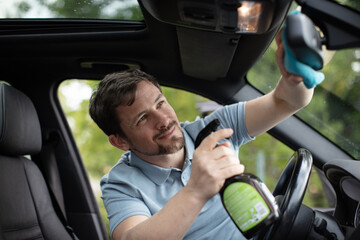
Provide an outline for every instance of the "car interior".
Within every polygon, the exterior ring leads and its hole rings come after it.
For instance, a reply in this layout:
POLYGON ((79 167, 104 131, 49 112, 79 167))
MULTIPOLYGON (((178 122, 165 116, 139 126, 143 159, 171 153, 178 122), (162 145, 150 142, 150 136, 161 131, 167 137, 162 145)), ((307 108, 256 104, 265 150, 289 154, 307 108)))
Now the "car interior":
MULTIPOLYGON (((342 1, 322 0, 183 0, 152 1, 140 0, 136 3, 143 18, 139 20, 106 19, 63 17, 26 18, 19 14, 12 18, 9 11, 0 18, 0 81, 0 239, 109 239, 108 230, 100 212, 87 169, 58 94, 59 88, 63 81, 70 79, 100 80, 108 73, 130 69, 140 69, 155 76, 162 86, 178 89, 196 94, 222 105, 249 100, 263 95, 265 91, 251 83, 250 79, 258 70, 254 71, 272 44, 276 35, 282 27, 291 11, 296 8, 310 19, 316 32, 321 31, 320 42, 298 43, 300 55, 305 52, 305 58, 323 49, 355 52, 357 64, 352 65, 356 76, 352 79, 355 104, 351 108, 355 112, 345 125, 351 125, 347 131, 355 135, 354 140, 346 137, 337 139, 351 145, 352 151, 340 145, 309 124, 299 116, 292 116, 272 129, 268 133, 291 149, 293 154, 286 157, 288 161, 273 190, 281 210, 281 219, 261 230, 253 239, 360 239, 360 134, 357 122, 360 118, 360 95, 356 87, 360 87, 360 54, 357 50, 360 46, 360 3, 355 0, 346 5, 342 1), (335 204, 327 209, 307 206, 303 203, 305 191, 309 190, 308 180, 313 169, 318 172, 326 197, 335 204), (251 14, 241 21, 241 7, 251 14)), ((54 6, 51 1, 33 0, 38 4, 57 7, 59 12, 68 4, 75 9, 70 0, 54 6)), ((17 1, 17 9, 30 11, 29 3, 17 1)), ((304 27, 299 37, 304 36, 311 30, 304 27)), ((348 105, 334 105, 334 109, 350 108, 348 105)), ((101 5, 96 1, 89 1, 91 5, 101 5)), ((342 115, 338 121, 343 121, 348 116, 342 115)), ((108 1, 112 3, 127 1, 108 1)))

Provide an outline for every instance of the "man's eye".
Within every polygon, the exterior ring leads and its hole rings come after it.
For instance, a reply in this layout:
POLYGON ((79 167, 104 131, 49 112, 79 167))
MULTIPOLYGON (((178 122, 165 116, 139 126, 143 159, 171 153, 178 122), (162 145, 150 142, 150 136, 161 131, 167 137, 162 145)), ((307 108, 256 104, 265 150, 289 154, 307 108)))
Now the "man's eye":
POLYGON ((148 116, 144 115, 140 118, 139 117, 138 124, 145 120, 147 117, 148 116))
POLYGON ((165 101, 163 100, 164 101, 160 101, 157 106, 160 107, 164 104, 165 101))

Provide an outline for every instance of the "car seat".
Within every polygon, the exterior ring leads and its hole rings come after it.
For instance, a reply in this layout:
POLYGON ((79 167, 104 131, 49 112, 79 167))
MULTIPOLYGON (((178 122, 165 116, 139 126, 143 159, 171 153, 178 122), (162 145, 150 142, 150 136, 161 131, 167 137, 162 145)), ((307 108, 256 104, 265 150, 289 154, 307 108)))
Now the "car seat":
POLYGON ((40 125, 37 113, 32 102, 25 94, 10 86, 3 83, 0 86, 0 239, 50 239, 69 240, 73 239, 60 219, 55 211, 47 185, 41 172, 35 163, 28 158, 31 155, 40 153, 42 146, 42 138, 40 125))

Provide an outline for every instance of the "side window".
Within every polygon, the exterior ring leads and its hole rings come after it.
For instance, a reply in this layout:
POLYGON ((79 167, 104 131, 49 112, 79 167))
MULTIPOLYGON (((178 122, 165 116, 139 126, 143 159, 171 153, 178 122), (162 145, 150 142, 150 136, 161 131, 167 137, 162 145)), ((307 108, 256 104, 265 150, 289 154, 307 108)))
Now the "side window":
POLYGON ((107 218, 107 214, 101 198, 101 190, 99 184, 101 177, 106 174, 122 155, 121 151, 111 146, 108 142, 107 136, 103 133, 91 119, 89 115, 89 100, 93 90, 99 81, 81 80, 71 79, 61 83, 58 90, 58 96, 62 107, 75 140, 88 174, 93 192, 97 202, 105 227, 109 235, 109 226, 107 218))
MULTIPOLYGON (((96 88, 98 81, 72 79, 64 81, 60 86, 58 90, 58 94, 60 102, 76 142, 89 176, 92 188, 105 224, 107 231, 109 231, 109 227, 106 210, 103 205, 99 183, 102 176, 108 173, 111 168, 120 158, 123 152, 110 144, 107 137, 97 126, 90 117, 88 111, 89 105, 89 101, 92 91, 96 88)), ((256 138, 256 140, 241 146, 239 153, 239 159, 246 167, 246 172, 250 172, 258 176, 269 188, 272 191, 280 175, 288 160, 292 155, 294 151, 268 134, 264 134, 256 138)), ((163 87, 164 96, 165 95, 177 114, 180 121, 193 121, 197 116, 206 115, 213 109, 219 106, 202 97, 185 91, 163 87)), ((325 196, 319 176, 315 170, 313 170, 304 203, 311 207, 329 207, 328 201, 325 196)))

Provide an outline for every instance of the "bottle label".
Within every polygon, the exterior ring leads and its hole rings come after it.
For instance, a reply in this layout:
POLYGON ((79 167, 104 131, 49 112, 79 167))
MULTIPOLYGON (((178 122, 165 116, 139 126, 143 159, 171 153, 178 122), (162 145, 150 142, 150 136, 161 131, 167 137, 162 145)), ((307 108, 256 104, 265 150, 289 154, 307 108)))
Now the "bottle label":
POLYGON ((251 229, 257 225, 261 222, 270 214, 270 210, 263 198, 261 196, 254 187, 249 184, 242 182, 235 182, 226 187, 223 194, 223 199, 225 207, 233 220, 241 231, 245 232, 251 229))

